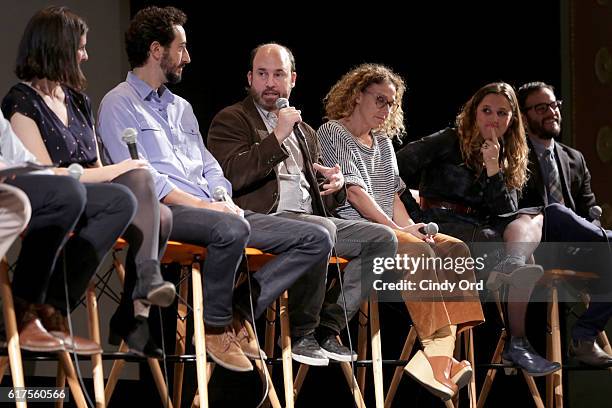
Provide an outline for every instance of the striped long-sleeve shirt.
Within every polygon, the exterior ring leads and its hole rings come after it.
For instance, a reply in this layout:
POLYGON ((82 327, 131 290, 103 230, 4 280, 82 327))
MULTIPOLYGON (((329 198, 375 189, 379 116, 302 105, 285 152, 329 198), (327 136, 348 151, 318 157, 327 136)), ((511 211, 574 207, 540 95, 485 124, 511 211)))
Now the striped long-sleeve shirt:
MULTIPOLYGON (((389 217, 393 219, 393 205, 395 192, 399 193, 405 189, 405 185, 399 176, 397 163, 393 147, 390 139, 382 135, 374 135, 372 147, 368 147, 359 142, 339 121, 331 120, 320 127, 317 131, 322 150, 322 161, 327 166, 332 166, 338 163, 345 178, 346 185, 358 185, 369 194, 389 217)), ((359 220, 364 219, 358 211, 347 202, 336 210, 341 218, 359 220)))

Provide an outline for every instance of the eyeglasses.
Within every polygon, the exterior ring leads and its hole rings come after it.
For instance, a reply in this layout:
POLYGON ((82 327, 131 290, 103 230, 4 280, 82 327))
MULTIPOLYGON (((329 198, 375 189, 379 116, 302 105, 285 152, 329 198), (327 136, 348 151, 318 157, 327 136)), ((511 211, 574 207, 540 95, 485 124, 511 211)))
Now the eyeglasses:
POLYGON ((549 103, 541 103, 527 107, 524 108, 525 113, 526 112, 532 109, 534 109, 536 113, 540 114, 544 114, 550 107, 553 111, 561 107, 562 105, 562 100, 557 100, 549 103))
POLYGON ((381 109, 386 106, 391 110, 397 106, 397 105, 396 101, 388 101, 384 96, 367 91, 363 91, 364 93, 369 94, 375 97, 375 103, 378 109, 381 109))

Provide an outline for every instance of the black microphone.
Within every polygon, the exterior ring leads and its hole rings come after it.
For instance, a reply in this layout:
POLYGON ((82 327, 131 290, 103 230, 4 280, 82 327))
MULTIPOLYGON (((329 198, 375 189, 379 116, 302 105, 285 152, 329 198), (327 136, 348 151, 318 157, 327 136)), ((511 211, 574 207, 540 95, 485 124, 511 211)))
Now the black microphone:
MULTIPOLYGON (((276 106, 279 110, 290 106, 287 98, 278 98, 276 101, 276 106)), ((305 141, 305 137, 298 126, 299 122, 295 122, 293 126, 293 130, 295 135, 305 141)))
POLYGON ((123 132, 122 136, 122 140, 126 143, 130 154, 131 159, 139 159, 136 142, 137 133, 136 129, 132 128, 126 128, 123 132))

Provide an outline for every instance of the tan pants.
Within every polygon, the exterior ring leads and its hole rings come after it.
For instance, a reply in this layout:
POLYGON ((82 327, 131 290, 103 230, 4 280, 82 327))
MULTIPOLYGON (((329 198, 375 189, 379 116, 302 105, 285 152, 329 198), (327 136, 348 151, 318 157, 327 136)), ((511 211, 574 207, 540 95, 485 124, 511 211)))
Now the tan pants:
MULTIPOLYGON (((436 267, 433 263, 417 270, 412 274, 403 277, 413 282, 419 287, 421 281, 426 280, 428 287, 434 287, 436 283, 448 282, 457 284, 452 291, 432 290, 426 290, 406 291, 402 293, 406 305, 418 334, 421 339, 430 337, 437 331, 451 325, 457 325, 457 333, 483 322, 484 318, 477 290, 461 290, 457 288, 460 280, 475 282, 473 269, 467 269, 459 275, 447 262, 440 267, 436 267)), ((468 246, 457 238, 442 234, 438 234, 434 236, 435 245, 431 245, 406 232, 395 230, 398 240, 398 255, 424 259, 438 257, 444 260, 460 258, 468 259, 471 255, 468 246)))
POLYGON ((0 182, 0 259, 5 256, 7 252, 15 240, 26 227, 30 219, 31 213, 31 209, 29 201, 25 193, 17 188, 0 182))

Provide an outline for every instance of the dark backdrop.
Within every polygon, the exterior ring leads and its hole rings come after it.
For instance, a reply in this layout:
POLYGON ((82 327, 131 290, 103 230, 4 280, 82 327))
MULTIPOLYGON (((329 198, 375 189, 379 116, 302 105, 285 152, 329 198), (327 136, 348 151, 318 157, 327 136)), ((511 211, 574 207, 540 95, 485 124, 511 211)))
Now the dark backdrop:
POLYGON ((214 8, 198 1, 154 1, 132 0, 132 14, 146 5, 173 5, 186 12, 188 19, 185 29, 192 62, 184 69, 183 82, 172 88, 191 102, 204 134, 215 112, 243 98, 251 49, 264 42, 275 41, 292 48, 296 59, 298 77, 290 101, 302 110, 304 119, 316 129, 322 122, 323 111, 321 102, 326 93, 342 74, 359 63, 373 62, 386 64, 403 76, 409 88, 403 100, 406 114, 407 138, 417 138, 431 133, 452 122, 460 107, 474 91, 488 82, 503 80, 517 86, 529 80, 545 80, 560 89, 561 74, 559 1, 525 1, 503 2, 497 7, 494 2, 459 2, 470 6, 436 4, 424 8, 422 3, 405 2, 400 12, 391 7, 392 3, 370 2, 360 6, 355 4, 333 11, 327 6, 292 5, 288 3, 249 3, 245 6, 232 2, 231 7, 215 4, 214 8))
MULTIPOLYGON (((401 13, 388 2, 353 3, 332 11, 329 6, 282 3, 214 4, 192 1, 153 1, 131 0, 131 15, 146 5, 172 5, 186 12, 189 18, 185 27, 192 63, 184 70, 182 82, 171 89, 192 103, 204 137, 212 118, 219 110, 244 98, 250 50, 263 42, 276 41, 291 48, 296 58, 298 78, 291 97, 292 104, 300 108, 306 121, 316 128, 322 123, 323 111, 321 101, 331 86, 351 67, 366 61, 387 64, 404 77, 408 88, 403 101, 406 114, 407 140, 424 136, 452 123, 461 106, 476 89, 489 82, 503 80, 515 86, 531 80, 544 80, 561 90, 561 51, 560 4, 556 1, 526 1, 504 2, 497 6, 490 2, 463 2, 470 6, 448 5, 436 2, 432 7, 405 1, 401 13)), ((297 403, 297 407, 324 406, 352 406, 351 398, 339 368, 311 368, 297 403)), ((257 376, 232 373, 218 369, 211 379, 210 396, 212 406, 253 406, 259 395, 257 376)), ((408 329, 408 317, 402 304, 380 304, 384 358, 398 357, 408 329)), ((491 393, 488 406, 504 406, 510 392, 515 406, 532 405, 523 377, 506 378, 500 373, 491 393)), ((494 308, 487 307, 487 323, 476 330, 477 363, 485 363, 493 353, 500 327, 494 308)), ((440 402, 413 382, 403 379, 394 406, 441 406, 440 402)), ((544 353, 544 304, 535 304, 530 309, 528 325, 531 339, 538 350, 544 353)), ((193 390, 195 374, 193 364, 187 368, 184 400, 189 401, 189 390, 193 390)), ((273 371, 276 388, 282 401, 282 381, 280 366, 273 371)), ((372 378, 370 369, 367 380, 366 403, 373 406, 372 378)), ((385 390, 389 385, 393 367, 385 366, 385 390)), ((479 389, 486 371, 482 369, 477 372, 479 389)), ((157 399, 156 395, 138 395, 143 398, 157 399)), ((353 321, 353 342, 357 339, 353 321)))

